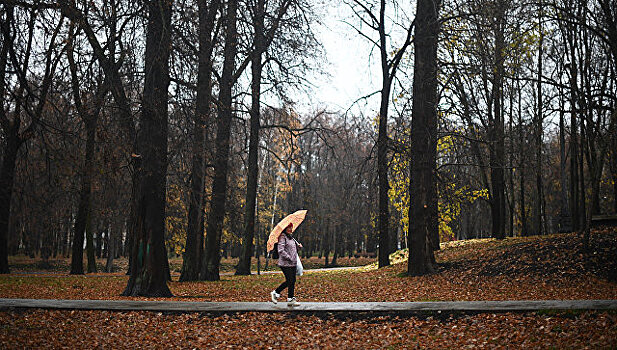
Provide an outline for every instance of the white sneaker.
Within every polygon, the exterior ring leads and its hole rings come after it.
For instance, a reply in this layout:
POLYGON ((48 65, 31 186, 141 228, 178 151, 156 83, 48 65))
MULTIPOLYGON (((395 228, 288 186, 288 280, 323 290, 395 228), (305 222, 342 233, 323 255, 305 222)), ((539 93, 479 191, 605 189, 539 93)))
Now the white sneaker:
POLYGON ((289 307, 297 306, 301 304, 296 300, 296 298, 294 297, 292 298, 288 298, 287 301, 289 307))
POLYGON ((271 301, 275 304, 277 304, 278 299, 280 296, 281 295, 275 292, 277 291, 272 291, 271 294, 271 301))

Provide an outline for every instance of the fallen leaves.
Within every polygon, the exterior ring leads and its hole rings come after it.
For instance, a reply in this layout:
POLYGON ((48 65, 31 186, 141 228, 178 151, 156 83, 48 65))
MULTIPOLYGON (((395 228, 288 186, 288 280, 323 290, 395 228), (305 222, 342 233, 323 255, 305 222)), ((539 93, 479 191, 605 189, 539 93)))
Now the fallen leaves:
POLYGON ((386 348, 552 348, 614 347, 617 343, 617 316, 613 313, 586 312, 575 316, 569 315, 546 316, 533 314, 485 314, 436 318, 379 316, 370 318, 344 318, 255 313, 215 316, 192 314, 169 315, 149 312, 53 311, 36 310, 23 312, 14 311, 0 312, 0 347, 5 348, 172 348, 276 348, 297 349, 386 348))
MULTIPOLYGON (((308 273, 298 279, 296 293, 301 301, 403 301, 476 300, 535 300, 558 299, 617 299, 617 282, 613 278, 617 269, 617 234, 614 230, 592 234, 592 254, 583 254, 580 250, 580 238, 574 234, 497 240, 478 240, 472 243, 447 247, 437 252, 438 272, 432 275, 416 277, 403 277, 406 270, 406 262, 381 269, 340 270, 308 273)), ((95 299, 147 299, 143 298, 125 298, 120 296, 127 283, 127 276, 119 274, 106 274, 75 276, 55 274, 56 275, 0 275, 0 297, 12 298, 95 299)), ((268 301, 270 292, 284 280, 282 274, 267 274, 259 276, 222 276, 222 280, 217 282, 169 282, 170 288, 175 296, 172 300, 197 301, 268 301)))
MULTIPOLYGON (((358 348, 583 348, 613 348, 617 346, 617 315, 613 312, 554 313, 451 315, 438 314, 428 317, 352 316, 342 319, 336 317, 253 313, 216 316, 197 314, 167 314, 144 312, 71 311, 39 310, 16 311, 0 311, 0 348, 213 348, 358 348)), ((437 253, 438 272, 429 276, 405 277, 406 263, 379 269, 344 270, 307 273, 298 280, 297 295, 301 301, 415 301, 462 300, 617 299, 617 260, 617 234, 613 229, 592 233, 590 252, 582 251, 580 236, 573 234, 498 240, 485 240, 449 245, 437 253)), ((127 299, 152 300, 156 298, 125 298, 120 296, 128 278, 120 273, 72 276, 57 271, 52 275, 16 275, 0 276, 0 298, 127 299)), ((169 282, 175 297, 170 300, 196 301, 267 301, 271 290, 284 280, 282 275, 269 274, 258 276, 223 276, 219 282, 169 282)))
MULTIPOLYGON (((21 255, 9 257, 9 264, 11 268, 11 272, 24 273, 55 275, 67 273, 70 269, 71 262, 70 258, 57 257, 49 260, 43 264, 40 260, 36 260, 27 256, 21 255)), ((364 266, 372 263, 376 259, 365 257, 352 257, 345 256, 338 257, 335 266, 325 266, 325 259, 317 257, 303 258, 302 261, 305 269, 317 269, 327 267, 343 267, 364 266)), ((238 258, 223 258, 221 261, 220 272, 225 273, 233 273, 238 263, 238 258)), ((113 275, 123 275, 128 268, 128 258, 120 258, 113 261, 113 275)), ((178 257, 173 257, 169 259, 170 271, 174 274, 179 275, 182 267, 182 258, 178 257)), ((276 271, 279 269, 275 260, 270 260, 266 269, 264 257, 260 258, 260 271, 276 271)), ((98 271, 103 271, 106 264, 106 258, 97 258, 96 261, 98 271)), ((251 271, 257 271, 257 260, 253 257, 251 271)), ((109 275, 109 273, 87 274, 90 275, 109 275)))

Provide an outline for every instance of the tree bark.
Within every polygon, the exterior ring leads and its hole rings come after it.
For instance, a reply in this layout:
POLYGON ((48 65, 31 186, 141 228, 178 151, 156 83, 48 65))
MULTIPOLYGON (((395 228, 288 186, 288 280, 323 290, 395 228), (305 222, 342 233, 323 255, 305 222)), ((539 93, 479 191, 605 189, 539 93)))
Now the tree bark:
POLYGON ((80 195, 80 199, 77 214, 75 221, 73 241, 72 245, 71 268, 70 274, 84 274, 83 261, 83 247, 86 228, 91 207, 90 203, 91 187, 91 181, 93 169, 93 155, 94 147, 93 142, 90 142, 90 135, 93 131, 90 122, 86 122, 86 127, 88 135, 86 146, 86 151, 82 173, 82 181, 80 195))
POLYGON ((245 206, 244 232, 243 236, 241 252, 235 275, 250 275, 251 258, 254 248, 253 243, 255 227, 255 215, 257 191, 258 170, 258 157, 260 117, 261 78, 263 65, 262 62, 262 55, 265 50, 264 24, 265 8, 265 0, 258 0, 254 16, 254 48, 251 66, 252 73, 251 94, 250 127, 250 132, 248 162, 247 187, 245 206))
POLYGON ((439 0, 418 0, 417 9, 414 46, 415 50, 411 136, 410 196, 408 241, 410 245, 410 256, 408 260, 408 275, 423 275, 434 271, 433 263, 434 259, 433 248, 431 244, 431 228, 437 218, 431 204, 432 198, 435 194, 437 131, 437 76, 438 72, 437 63, 437 51, 439 28, 439 13, 441 4, 439 0))
MULTIPOLYGON (((560 194, 561 204, 560 213, 559 232, 565 233, 571 231, 571 216, 569 210, 567 187, 567 174, 566 151, 564 111, 560 111, 559 122, 559 135, 560 157, 560 194)), ((561 105, 564 105, 563 95, 560 91, 560 99, 561 105)))
POLYGON ((382 80, 381 99, 379 117, 377 149, 378 183, 378 202, 379 212, 378 216, 379 238, 378 267, 390 266, 389 256, 390 252, 389 202, 388 191, 389 193, 388 170, 388 136, 387 132, 388 114, 389 99, 392 81, 388 61, 388 54, 386 45, 385 20, 385 12, 386 2, 383 0, 381 2, 379 26, 381 64, 382 74, 382 80))
POLYGON ((168 101, 170 40, 171 14, 171 2, 164 0, 156 0, 148 3, 148 17, 145 58, 145 78, 142 104, 141 127, 138 137, 138 144, 142 165, 138 199, 132 263, 131 274, 123 295, 128 296, 149 296, 168 297, 173 295, 167 285, 168 266, 164 239, 165 229, 166 180, 167 166, 167 115, 168 101))
POLYGON ((524 147, 525 143, 523 130, 524 126, 522 115, 522 102, 520 81, 517 81, 517 92, 518 90, 517 102, 519 133, 519 160, 518 167, 520 170, 519 180, 520 202, 520 208, 521 226, 520 235, 524 237, 529 235, 529 230, 527 218, 527 213, 525 179, 526 161, 525 157, 526 151, 524 147))
POLYGON ((6 145, 3 156, 2 167, 0 170, 0 273, 5 274, 9 273, 8 254, 8 230, 12 199, 16 160, 19 149, 23 142, 18 135, 19 129, 19 124, 10 127, 10 133, 6 133, 6 145))
POLYGON ((578 174, 579 168, 578 164, 579 154, 579 149, 577 111, 577 98, 576 94, 577 88, 577 68, 575 50, 575 40, 573 31, 568 30, 568 37, 570 60, 570 123, 570 209, 572 227, 572 231, 577 231, 581 229, 580 214, 580 199, 579 178, 578 174))
POLYGON ((537 75, 538 79, 537 86, 537 104, 536 119, 534 123, 535 129, 534 135, 535 139, 536 163, 535 167, 536 183, 536 194, 534 197, 534 215, 533 219, 534 225, 533 229, 535 235, 540 235, 543 233, 542 226, 542 206, 544 193, 543 192, 542 169, 542 153, 543 121, 542 75, 543 65, 543 43, 544 35, 542 31, 542 1, 540 1, 539 31, 540 31, 538 58, 538 70, 537 75))
POLYGON ((5 93, 6 69, 8 58, 9 45, 12 45, 9 33, 10 29, 10 24, 13 20, 13 7, 6 7, 6 17, 2 24, 3 42, 0 54, 0 122, 5 135, 6 146, 3 153, 2 162, 0 170, 0 274, 6 274, 10 273, 8 261, 8 239, 9 225, 15 168, 18 151, 24 141, 19 137, 20 121, 18 114, 11 123, 6 115, 5 107, 5 93))
POLYGON ((584 157, 585 153, 583 150, 586 143, 586 127, 583 113, 580 113, 580 149, 578 163, 579 192, 580 207, 579 217, 580 227, 582 231, 583 241, 583 246, 585 250, 588 246, 588 237, 589 229, 587 217, 587 211, 585 183, 584 163, 584 157))
MULTIPOLYGON (((87 134, 86 151, 82 173, 82 179, 80 199, 74 229, 73 244, 71 262, 71 274, 84 274, 83 263, 83 253, 84 235, 87 227, 90 231, 88 234, 88 245, 91 246, 91 228, 88 224, 91 210, 91 187, 93 171, 94 135, 94 127, 89 120, 86 124, 87 134)), ((92 259, 90 256, 90 249, 88 249, 88 272, 96 272, 92 270, 92 259)), ((93 269, 96 270, 95 264, 93 269)))
POLYGON ((613 184, 613 212, 617 213, 617 136, 614 132, 613 134, 609 135, 610 139, 610 148, 611 150, 609 160, 609 167, 613 184))
POLYGON ((92 215, 91 204, 89 208, 86 221, 86 241, 87 263, 87 273, 97 273, 95 254, 93 232, 92 215))
MULTIPOLYGON (((514 144, 514 136, 513 121, 514 117, 513 113, 514 109, 513 107, 514 103, 514 93, 510 93, 510 104, 509 102, 510 109, 508 115, 508 129, 510 136, 508 154, 508 182, 510 195, 508 198, 508 228, 507 233, 508 237, 514 237, 514 225, 515 201, 514 170, 514 157, 515 153, 514 144)), ((514 91, 514 82, 512 82, 511 87, 512 91, 514 91)))
POLYGON ((220 265, 220 247, 225 213, 226 195, 228 182, 227 178, 230 147, 230 136, 232 117, 232 94, 234 65, 237 49, 237 32, 236 28, 237 14, 237 1, 229 0, 227 8, 227 17, 223 69, 220 82, 219 103, 217 123, 216 152, 214 168, 214 177, 212 189, 211 209, 208 216, 206 242, 200 274, 200 280, 215 281, 220 279, 219 271, 220 265))
MULTIPOLYGON (((429 236, 431 249, 434 251, 440 250, 439 220, 439 195, 437 179, 437 170, 433 169, 432 173, 433 177, 431 193, 430 198, 430 217, 428 223, 429 236)), ((434 254, 430 253, 431 257, 434 260, 434 254)), ((434 159, 436 162, 436 153, 434 159)), ((434 263, 436 261, 431 261, 434 263)), ((436 146, 436 139, 435 144, 436 146)))
POLYGON ((332 237, 331 242, 332 240, 333 255, 332 259, 330 262, 330 266, 332 267, 336 267, 337 265, 339 239, 338 237, 340 233, 338 229, 338 224, 334 225, 333 224, 333 228, 330 233, 332 237))
POLYGON ((203 239, 204 195, 206 151, 206 128, 211 115, 212 72, 212 55, 214 44, 213 34, 216 16, 220 5, 220 1, 211 1, 209 8, 205 0, 198 1, 199 9, 199 59, 197 92, 196 113, 194 129, 192 170, 191 171, 191 189, 188 219, 186 244, 180 281, 193 281, 199 279, 201 246, 203 239))
POLYGON ((113 272, 113 261, 115 257, 117 248, 116 239, 116 224, 110 225, 107 237, 107 258, 106 262, 105 271, 109 273, 113 272))
POLYGON ((493 106, 493 113, 490 134, 490 143, 491 191, 492 230, 493 236, 498 239, 505 239, 505 187, 504 174, 505 156, 504 133, 504 120, 501 107, 502 99, 504 68, 504 56, 505 44, 504 39, 505 11, 505 4, 501 1, 497 1, 495 20, 495 34, 494 71, 491 94, 493 106))

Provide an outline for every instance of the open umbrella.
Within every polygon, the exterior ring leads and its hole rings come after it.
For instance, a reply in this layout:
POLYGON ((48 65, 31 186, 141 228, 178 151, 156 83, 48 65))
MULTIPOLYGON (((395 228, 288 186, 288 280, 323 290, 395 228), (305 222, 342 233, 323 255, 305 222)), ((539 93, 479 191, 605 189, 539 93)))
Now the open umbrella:
POLYGON ((273 250, 274 244, 278 242, 279 237, 283 231, 290 223, 293 224, 293 230, 294 232, 302 222, 306 216, 307 210, 299 210, 283 218, 273 229, 269 236, 267 243, 267 252, 273 250))

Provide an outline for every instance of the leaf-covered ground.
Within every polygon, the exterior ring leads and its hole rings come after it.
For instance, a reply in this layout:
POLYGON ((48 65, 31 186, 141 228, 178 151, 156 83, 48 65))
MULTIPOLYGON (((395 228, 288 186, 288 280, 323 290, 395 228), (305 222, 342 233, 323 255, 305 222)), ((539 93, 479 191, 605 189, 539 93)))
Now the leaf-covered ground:
MULTIPOLYGON (((545 237, 513 238, 501 241, 485 240, 450 244, 436 254, 439 265, 437 273, 420 277, 405 277, 406 263, 400 263, 380 270, 370 267, 354 270, 307 273, 299 278, 296 295, 300 300, 311 301, 410 301, 455 300, 596 299, 617 299, 617 232, 607 230, 592 233, 591 250, 585 254, 582 250, 580 237, 572 234, 545 237)), ((120 295, 126 285, 127 277, 119 273, 111 275, 104 274, 80 276, 58 275, 8 275, 0 276, 0 297, 9 298, 100 299, 124 299, 120 295)), ((222 276, 222 280, 217 282, 169 282, 170 287, 176 300, 215 301, 263 301, 268 299, 269 294, 283 279, 281 274, 267 274, 259 276, 222 276)))
MULTIPOLYGON (((59 257, 51 258, 46 261, 22 255, 9 257, 9 264, 13 273, 37 273, 60 274, 69 272, 71 262, 70 258, 59 257)), ((364 257, 338 257, 335 266, 330 265, 326 266, 324 257, 314 256, 303 260, 303 265, 308 269, 315 269, 327 267, 346 267, 363 266, 372 263, 376 259, 364 257)), ((220 271, 224 273, 234 272, 238 263, 238 258, 222 258, 220 271)), ((120 258, 113 261, 112 271, 118 274, 126 271, 128 267, 128 258, 120 258)), ((182 267, 182 259, 178 257, 171 257, 169 262, 172 275, 179 275, 182 267)), ((265 266, 265 259, 262 257, 260 261, 259 271, 269 271, 278 270, 278 267, 270 260, 268 266, 265 266)), ((97 271, 101 272, 105 270, 106 262, 105 258, 96 258, 97 271)), ((258 271, 257 260, 253 258, 251 267, 252 271, 258 271)), ((331 264, 331 255, 329 262, 331 264)), ((84 268, 88 265, 84 264, 84 268)))
MULTIPOLYGON (((163 348, 224 346, 254 348, 283 347, 322 348, 326 347, 387 348, 457 348, 461 347, 560 348, 617 348, 617 316, 616 312, 561 314, 489 314, 399 318, 392 316, 345 319, 327 317, 249 313, 215 317, 197 314, 167 315, 146 312, 112 313, 97 311, 37 311, 0 311, 0 348, 79 347, 158 347, 163 348), (270 338, 264 335, 273 332, 270 338)), ((405 277, 406 263, 401 263, 379 270, 371 266, 353 270, 308 273, 299 278, 296 294, 301 301, 410 301, 455 300, 598 299, 617 299, 617 231, 603 230, 592 233, 590 250, 583 251, 580 237, 574 234, 495 240, 479 240, 450 243, 437 253, 438 271, 430 276, 405 277)), ((123 274, 74 276, 59 273, 55 275, 0 275, 0 298, 111 299, 128 299, 120 296, 127 280, 123 274)), ((279 273, 257 276, 223 276, 219 282, 170 282, 170 288, 175 296, 172 300, 195 301, 267 301, 270 293, 283 279, 279 273)), ((405 258, 402 252, 393 258, 398 261, 405 258)))
POLYGON ((127 349, 142 348, 165 349, 176 348, 291 349, 385 349, 430 348, 434 349, 491 348, 549 349, 574 348, 614 348, 617 344, 617 315, 613 313, 593 313, 544 315, 530 314, 487 314, 434 317, 402 317, 384 316, 368 318, 344 318, 275 314, 246 313, 213 317, 208 315, 192 314, 169 315, 146 312, 64 311, 14 311, 0 312, 0 348, 10 349, 15 348, 41 349, 48 348, 94 348, 127 349))

